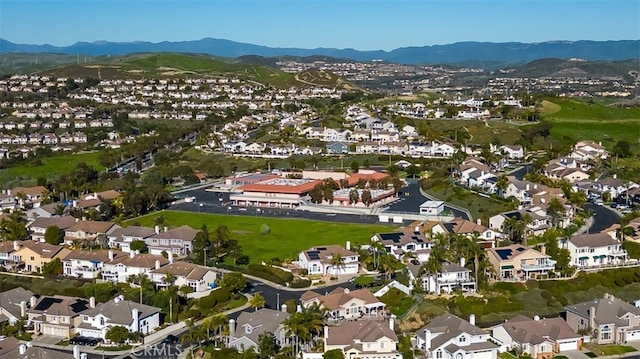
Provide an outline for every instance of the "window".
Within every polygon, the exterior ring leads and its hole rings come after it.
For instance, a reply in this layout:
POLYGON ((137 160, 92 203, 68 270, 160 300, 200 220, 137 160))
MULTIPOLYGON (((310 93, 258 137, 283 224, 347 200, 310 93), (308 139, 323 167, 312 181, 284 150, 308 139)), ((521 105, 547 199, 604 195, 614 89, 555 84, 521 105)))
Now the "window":
POLYGON ((104 325, 105 323, 104 317, 100 317, 100 325, 104 325))
POLYGON ((461 343, 465 343, 466 342, 466 338, 465 336, 461 336, 459 339, 460 344, 461 343))
POLYGON ((381 349, 385 349, 386 347, 387 342, 385 341, 381 341, 380 343, 380 347, 381 349))
POLYGON ((602 327, 601 338, 601 340, 611 340, 611 327, 610 327, 607 325, 606 325, 602 327))
POLYGON ((436 353, 436 357, 437 359, 441 359, 442 357, 442 351, 440 350, 439 349, 436 353))

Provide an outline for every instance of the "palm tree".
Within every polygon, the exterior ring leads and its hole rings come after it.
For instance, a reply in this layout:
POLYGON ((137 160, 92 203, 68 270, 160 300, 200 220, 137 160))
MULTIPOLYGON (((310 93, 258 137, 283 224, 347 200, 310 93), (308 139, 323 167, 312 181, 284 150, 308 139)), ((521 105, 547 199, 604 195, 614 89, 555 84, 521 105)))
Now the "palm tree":
POLYGON ((506 175, 502 174, 498 178, 495 185, 496 189, 498 189, 499 193, 497 193, 503 197, 504 193, 508 187, 509 183, 509 180, 506 175))
MULTIPOLYGON (((214 315, 211 319, 211 328, 215 328, 215 336, 220 338, 225 330, 228 328, 228 319, 226 315, 221 313, 221 314, 214 315)), ((216 348, 219 342, 220 341, 216 341, 216 348)))
POLYGON ((527 228, 532 222, 533 224, 533 217, 528 213, 526 213, 522 216, 521 221, 523 229, 522 233, 523 245, 527 246, 528 229, 527 228))
POLYGON ((198 327, 197 327, 192 319, 186 319, 185 323, 188 329, 186 333, 182 335, 180 341, 182 345, 189 344, 192 358, 194 357, 193 350, 194 343, 198 343, 201 340, 205 339, 205 333, 198 327))
POLYGON ((253 308, 256 312, 259 308, 261 308, 265 307, 266 301, 265 303, 265 299, 263 295, 259 293, 254 294, 249 301, 249 306, 253 308))
POLYGON ((341 254, 337 253, 338 254, 332 254, 331 260, 330 263, 332 267, 335 276, 339 275, 340 269, 345 269, 345 264, 344 259, 341 254))

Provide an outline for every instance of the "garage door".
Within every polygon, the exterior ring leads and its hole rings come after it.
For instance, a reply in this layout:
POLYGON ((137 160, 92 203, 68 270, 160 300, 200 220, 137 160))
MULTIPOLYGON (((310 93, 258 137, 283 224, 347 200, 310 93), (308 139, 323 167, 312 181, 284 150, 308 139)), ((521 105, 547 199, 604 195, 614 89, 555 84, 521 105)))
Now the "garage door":
POLYGON ((64 328, 58 327, 46 326, 43 331, 44 333, 45 334, 58 337, 67 337, 67 330, 64 328))
POLYGON ((628 331, 626 334, 626 339, 627 341, 631 341, 640 340, 640 331, 628 331))
POLYGON ((578 348, 577 341, 573 341, 569 342, 564 342, 559 344, 559 348, 560 352, 565 351, 573 350, 577 350, 578 348))

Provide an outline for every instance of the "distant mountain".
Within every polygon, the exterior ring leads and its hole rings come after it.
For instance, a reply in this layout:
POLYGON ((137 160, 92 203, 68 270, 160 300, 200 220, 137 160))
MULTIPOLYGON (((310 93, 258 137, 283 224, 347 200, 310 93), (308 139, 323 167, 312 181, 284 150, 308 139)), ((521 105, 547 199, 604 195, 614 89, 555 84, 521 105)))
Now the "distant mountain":
POLYGON ((620 78, 632 82, 635 80, 631 73, 640 69, 640 59, 632 59, 621 61, 588 61, 576 58, 565 60, 554 58, 543 59, 535 60, 524 65, 514 68, 514 71, 504 76, 529 77, 581 77, 581 76, 593 78, 620 78))
POLYGON ((101 41, 89 43, 79 42, 67 47, 56 47, 48 44, 40 45, 16 44, 0 38, 0 53, 18 52, 35 53, 43 52, 71 54, 81 54, 93 56, 106 55, 119 55, 146 52, 200 53, 233 58, 248 56, 272 57, 291 56, 299 57, 324 56, 362 61, 369 61, 377 59, 406 64, 425 64, 522 63, 543 58, 578 58, 594 61, 614 61, 638 58, 640 53, 640 40, 600 41, 555 41, 536 43, 523 43, 515 42, 501 43, 479 42, 462 42, 446 45, 399 48, 391 51, 360 51, 352 49, 319 48, 313 49, 289 48, 275 48, 214 38, 205 38, 197 41, 163 42, 156 43, 146 42, 131 42, 121 43, 101 41))

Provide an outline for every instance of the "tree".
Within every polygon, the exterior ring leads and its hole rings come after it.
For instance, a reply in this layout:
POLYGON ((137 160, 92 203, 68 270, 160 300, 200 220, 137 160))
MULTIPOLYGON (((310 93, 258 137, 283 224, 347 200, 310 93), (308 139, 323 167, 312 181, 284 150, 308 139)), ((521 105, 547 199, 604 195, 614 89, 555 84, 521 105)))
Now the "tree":
POLYGON ((509 181, 506 175, 502 174, 498 178, 495 185, 499 195, 503 196, 509 184, 509 181))
POLYGON ((354 284, 358 287, 368 287, 372 285, 374 281, 374 278, 370 276, 363 276, 365 275, 357 277, 354 281, 354 284))
POLYGON ((357 161, 352 161, 350 164, 350 168, 354 173, 358 171, 359 167, 359 165, 357 161))
POLYGON ((558 225, 560 220, 564 215, 565 211, 564 206, 557 197, 555 197, 549 202, 549 206, 548 207, 547 212, 551 218, 552 224, 556 229, 558 225))
POLYGON ((270 332, 265 332, 260 334, 258 339, 258 343, 259 359, 269 359, 275 356, 278 351, 278 347, 276 343, 276 339, 274 334, 270 332))
POLYGON ((224 288, 225 288, 230 292, 238 292, 244 289, 247 285, 247 281, 245 277, 241 273, 237 272, 232 272, 224 275, 219 284, 224 288))
POLYGON ((263 295, 259 293, 257 293, 253 295, 249 301, 249 306, 253 308, 256 312, 259 308, 261 308, 265 307, 266 303, 265 299, 263 295))
POLYGON ((328 202, 329 204, 333 203, 334 197, 333 193, 333 189, 331 187, 325 186, 323 190, 323 194, 324 200, 328 202))
POLYGON ((345 359, 343 351, 340 349, 334 349, 332 350, 326 351, 323 355, 323 359, 345 359))
POLYGON ((321 203, 323 199, 323 188, 322 184, 319 183, 314 186, 314 188, 309 192, 309 196, 311 197, 312 202, 316 203, 321 203))
POLYGON ((130 334, 127 328, 123 326, 114 326, 109 329, 105 335, 105 338, 110 341, 114 343, 124 343, 130 336, 130 334))
POLYGON ((196 326, 192 319, 188 319, 184 322, 188 329, 186 333, 182 335, 180 339, 180 343, 184 346, 185 344, 190 346, 191 350, 191 357, 194 358, 193 352, 193 348, 194 348, 193 344, 197 343, 201 340, 206 339, 204 331, 202 331, 200 327, 196 326))
POLYGON ((350 204, 354 204, 358 203, 360 197, 357 189, 354 188, 349 191, 349 200, 350 204))
POLYGON ((141 240, 133 240, 130 244, 130 250, 134 251, 138 251, 142 253, 147 251, 147 247, 146 242, 145 242, 141 240))
POLYGON ((64 238, 64 232, 60 230, 60 228, 54 225, 47 228, 44 235, 45 242, 54 245, 56 245, 61 244, 64 238))
POLYGON ((196 235, 192 243, 192 249, 191 256, 194 262, 198 264, 202 264, 207 265, 204 263, 206 254, 205 252, 209 250, 210 246, 210 242, 208 230, 205 223, 200 230, 196 235))
POLYGON ((333 269, 335 277, 339 274, 340 270, 345 268, 345 263, 344 259, 341 254, 337 253, 332 253, 330 263, 333 269))
POLYGON ((362 201, 367 207, 372 204, 372 198, 371 191, 367 189, 366 189, 362 191, 361 198, 362 201))
POLYGON ((44 275, 62 275, 63 271, 63 265, 60 259, 61 258, 55 258, 49 262, 44 264, 42 268, 42 271, 44 275))
POLYGON ((621 158, 631 157, 632 156, 631 147, 629 142, 624 140, 620 140, 614 145, 613 150, 613 154, 621 158))
POLYGON ((562 276, 572 276, 575 269, 571 264, 571 258, 569 250, 565 248, 560 249, 557 257, 556 258, 556 270, 560 272, 562 276))

